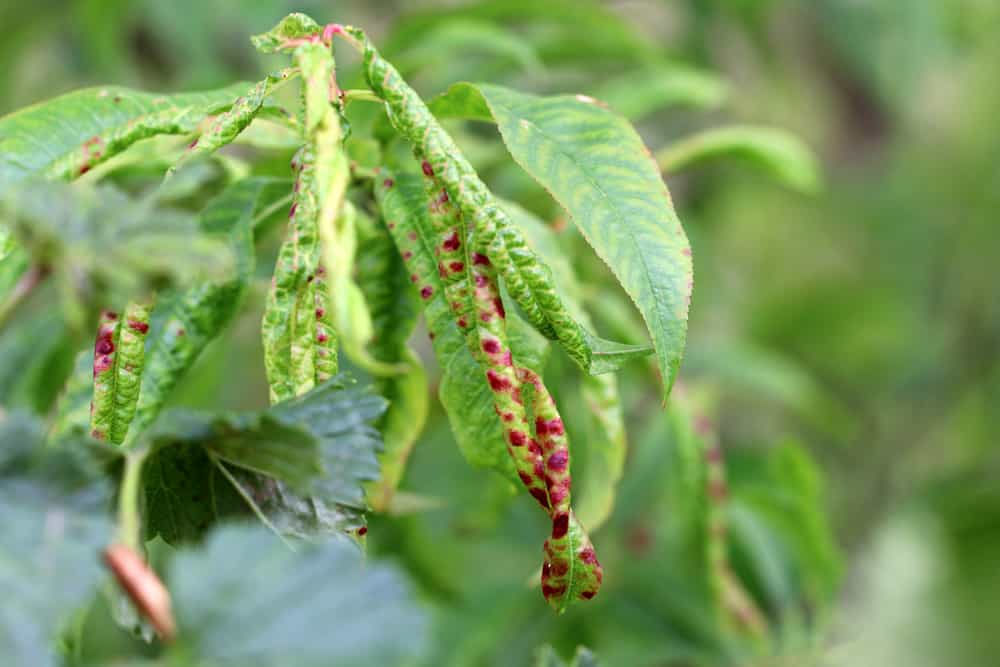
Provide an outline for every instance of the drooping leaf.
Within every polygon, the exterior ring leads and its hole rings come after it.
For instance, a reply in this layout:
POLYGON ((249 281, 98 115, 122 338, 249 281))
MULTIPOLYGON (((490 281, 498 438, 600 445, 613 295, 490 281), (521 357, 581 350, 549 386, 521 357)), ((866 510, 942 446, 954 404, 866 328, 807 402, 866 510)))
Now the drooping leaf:
POLYGON ((657 164, 665 174, 675 173, 693 164, 704 160, 729 156, 741 158, 758 167, 788 187, 807 193, 816 193, 821 185, 820 167, 814 153, 800 138, 786 131, 774 128, 747 126, 727 126, 703 131, 677 141, 659 150, 656 155, 657 164))
POLYGON ((409 143, 422 163, 422 169, 440 191, 436 196, 445 196, 441 203, 455 208, 484 244, 480 251, 497 270, 509 295, 516 301, 528 322, 546 337, 559 341, 566 352, 588 373, 597 374, 610 371, 651 351, 648 347, 625 345, 596 337, 571 316, 552 282, 549 269, 528 245, 519 229, 512 223, 498 202, 446 130, 439 124, 423 101, 388 61, 384 59, 364 32, 355 28, 346 28, 347 32, 363 52, 365 76, 372 91, 384 101, 387 115, 393 126, 409 143))
POLYGON ((583 96, 536 97, 488 84, 455 84, 431 106, 437 115, 496 121, 505 144, 516 162, 541 184, 567 210, 588 242, 608 265, 641 312, 652 337, 667 394, 678 372, 686 338, 687 315, 692 286, 690 247, 658 170, 637 133, 625 120, 583 96))
POLYGON ((362 562, 358 549, 337 539, 306 546, 293 553, 263 529, 231 526, 218 529, 201 550, 183 550, 172 560, 168 579, 179 628, 178 642, 171 650, 182 664, 210 664, 224 666, 296 664, 305 667, 335 664, 346 666, 402 664, 420 658, 428 623, 401 574, 390 566, 362 562))
POLYGON ((89 88, 73 92, 21 110, 0 119, 0 192, 15 183, 34 177, 69 179, 77 176, 141 140, 160 134, 185 134, 191 132, 209 115, 223 111, 250 86, 246 83, 238 83, 213 91, 168 95, 137 91, 115 86, 89 88))
MULTIPOLYGON (((421 290, 427 327, 433 335, 432 343, 441 371, 439 397, 448 417, 459 448, 470 464, 495 470, 516 484, 520 483, 506 449, 501 427, 495 413, 490 387, 483 380, 483 372, 469 351, 466 340, 456 323, 450 306, 446 300, 434 257, 434 243, 430 229, 421 178, 411 174, 387 174, 385 182, 375 190, 384 218, 402 253, 411 252, 406 264, 418 271, 409 277, 415 288, 421 290)), ((548 347, 546 341, 513 313, 508 313, 508 328, 514 355, 528 367, 541 369, 548 347)))
MULTIPOLYGON (((618 393, 618 381, 614 373, 597 375, 585 374, 578 384, 590 428, 579 430, 573 441, 574 454, 582 451, 586 465, 583 474, 573 472, 576 502, 576 514, 582 525, 592 532, 602 525, 613 509, 617 484, 623 475, 627 446, 624 419, 618 393)), ((582 305, 579 281, 552 229, 528 211, 511 202, 504 202, 505 208, 512 219, 523 231, 536 250, 552 269, 554 279, 568 308, 575 318, 589 329, 593 328, 589 315, 582 305)))

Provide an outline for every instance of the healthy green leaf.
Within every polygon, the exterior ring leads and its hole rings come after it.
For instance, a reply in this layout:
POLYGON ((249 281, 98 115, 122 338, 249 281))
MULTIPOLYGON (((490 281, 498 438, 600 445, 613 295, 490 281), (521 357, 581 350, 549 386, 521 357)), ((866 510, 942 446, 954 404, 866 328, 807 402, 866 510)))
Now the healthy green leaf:
POLYGON ((436 115, 496 121, 504 141, 516 162, 544 186, 568 212, 590 244, 608 265, 642 313, 652 337, 667 394, 678 372, 686 338, 687 316, 692 286, 691 249, 672 205, 668 191, 638 134, 625 120, 583 96, 535 97, 488 84, 457 84, 432 105, 436 115))
POLYGON ((264 530, 244 527, 225 527, 213 534, 203 549, 180 551, 172 562, 168 579, 179 626, 179 639, 172 652, 180 660, 190 655, 191 664, 279 666, 287 663, 305 667, 335 664, 341 666, 394 665, 420 659, 428 624, 403 576, 390 566, 363 562, 357 549, 341 540, 331 540, 292 552, 264 530))
POLYGON ((708 159, 732 156, 747 160, 790 188, 806 193, 815 193, 821 188, 821 177, 819 164, 812 150, 797 136, 781 129, 750 126, 727 126, 703 131, 670 144, 657 152, 656 162, 665 174, 675 173, 695 163, 708 159))
POLYGON ((194 131, 205 118, 228 108, 234 100, 246 91, 250 84, 238 83, 213 91, 170 95, 142 92, 114 86, 98 87, 79 90, 21 110, 0 119, 0 191, 31 177, 71 179, 122 151, 136 142, 160 134, 185 134, 194 131))

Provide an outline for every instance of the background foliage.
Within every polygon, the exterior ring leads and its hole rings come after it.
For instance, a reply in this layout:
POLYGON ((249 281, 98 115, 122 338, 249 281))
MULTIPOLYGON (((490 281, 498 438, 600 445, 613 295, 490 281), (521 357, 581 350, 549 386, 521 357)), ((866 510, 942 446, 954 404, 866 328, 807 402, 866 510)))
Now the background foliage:
MULTIPOLYGON (((686 357, 668 412, 651 368, 635 362, 621 378, 630 447, 612 516, 595 535, 609 576, 598 599, 555 618, 531 587, 542 520, 496 475, 467 467, 435 402, 391 513, 370 517, 368 550, 397 566, 360 583, 354 610, 413 594, 430 617, 413 621, 406 601, 393 607, 408 635, 380 647, 382 657, 343 650, 341 661, 423 655, 427 664, 490 665, 556 664, 585 644, 607 665, 721 665, 779 656, 786 664, 987 665, 1000 649, 991 621, 999 611, 1000 503, 996 442, 1000 434, 1000 302, 995 293, 1000 241, 995 218, 1000 206, 1000 87, 1000 7, 987 0, 885 0, 612 2, 366 3, 110 0, 1 4, 0 114, 84 85, 112 83, 159 91, 220 87, 238 79, 254 80, 278 62, 256 55, 247 39, 292 10, 366 27, 427 98, 459 80, 496 82, 535 92, 592 94, 631 117, 659 159, 694 250, 696 283, 686 357), (765 620, 763 635, 720 624, 704 572, 707 527, 701 447, 716 435, 726 455, 731 566, 765 620), (783 135, 711 133, 722 125, 784 127, 815 149, 821 168, 783 135), (678 140, 692 136, 705 143, 692 162, 678 140), (707 432, 691 430, 692 413, 712 424, 707 432)), ((0 400, 6 413, 0 471, 13 460, 12 443, 30 442, 30 421, 13 421, 18 408, 48 413, 74 358, 63 325, 37 306, 25 321, 1 333, 0 400)), ((277 239, 271 237, 244 308, 175 395, 173 408, 259 410, 268 400, 260 359, 258 323, 277 239)), ((214 535, 205 550, 175 559, 179 619, 201 629, 192 639, 217 660, 269 660, 321 628, 303 623, 322 591, 300 596, 301 610, 242 640, 245 652, 218 643, 195 577, 207 558, 256 550, 253 536, 233 531, 214 535)), ((492 185, 562 231, 561 211, 506 156, 493 134, 469 129, 457 137, 492 185)), ((623 340, 642 330, 600 264, 569 229, 557 239, 570 253, 598 331, 623 340)), ((566 358, 553 354, 548 370, 577 442, 591 437, 576 389, 582 378, 566 358)), ((80 660, 130 654, 137 645, 93 610, 79 620, 90 638, 80 660)), ((346 554, 281 555, 314 573, 334 572, 346 554)), ((82 519, 72 553, 89 554, 109 528, 82 519)), ((370 628, 345 631, 343 642, 381 643, 385 638, 370 628)), ((274 567, 263 555, 245 569, 263 587, 274 567)), ((51 582, 61 604, 75 604, 74 586, 51 582)), ((53 614, 52 598, 33 591, 38 614, 53 614)), ((34 503, 5 489, 0 505, 34 503)), ((47 499, 82 506, 65 488, 47 499)), ((4 590, 26 574, 0 571, 4 590)), ((4 543, 17 544, 18 525, 6 529, 4 543)), ((425 336, 414 343, 428 357, 425 336)))

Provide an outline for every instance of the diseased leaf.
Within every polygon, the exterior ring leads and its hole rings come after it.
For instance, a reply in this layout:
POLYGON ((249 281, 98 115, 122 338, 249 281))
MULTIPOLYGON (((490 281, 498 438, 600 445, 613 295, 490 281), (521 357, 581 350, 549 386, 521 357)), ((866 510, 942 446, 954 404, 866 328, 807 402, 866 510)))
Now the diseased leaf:
POLYGON ((693 164, 704 160, 731 156, 741 158, 760 168, 788 187, 807 193, 815 193, 821 188, 821 177, 819 164, 811 149, 797 136, 781 129, 750 126, 727 126, 703 131, 677 141, 659 150, 656 155, 657 164, 665 174, 675 173, 693 164))
POLYGON ((286 16, 268 32, 251 37, 251 41, 256 49, 263 53, 274 53, 304 42, 304 38, 318 34, 323 29, 313 19, 303 13, 293 13, 286 16))
MULTIPOLYGON (((576 500, 576 514, 582 525, 592 532, 603 524, 613 510, 616 488, 623 475, 627 446, 624 419, 618 393, 618 378, 612 373, 597 375, 585 374, 579 384, 589 427, 578 431, 579 435, 573 438, 574 454, 583 450, 583 457, 586 463, 583 474, 575 471, 573 476, 576 500)), ((502 202, 512 220, 524 231, 529 241, 552 269, 556 285, 573 316, 589 329, 593 328, 589 315, 582 306, 580 285, 573 269, 551 228, 528 211, 511 202, 502 202)))
POLYGON ((505 144, 516 162, 538 181, 568 211, 588 242, 607 264, 641 312, 652 337, 667 395, 678 372, 686 338, 687 316, 692 286, 690 247, 672 205, 668 191, 638 134, 625 120, 583 96, 536 97, 492 85, 458 83, 434 103, 433 109, 437 115, 496 121, 505 144))
MULTIPOLYGON (((433 334, 432 344, 441 370, 439 397, 446 412, 460 450, 471 465, 488 468, 499 472, 516 484, 520 483, 505 444, 489 386, 483 379, 483 372, 470 353, 464 336, 457 326, 438 274, 424 196, 424 187, 420 177, 407 174, 387 174, 381 187, 376 187, 376 195, 384 218, 401 253, 410 253, 406 263, 414 272, 410 280, 421 293, 428 330, 433 334)), ((548 346, 546 341, 512 313, 508 313, 508 324, 514 355, 530 368, 541 368, 548 346)))
POLYGON ((171 650, 179 660, 190 656, 191 663, 227 666, 293 664, 301 667, 395 665, 421 658, 428 624, 402 575, 390 566, 362 562, 360 551, 341 540, 330 540, 291 551, 263 529, 231 526, 215 532, 202 550, 181 550, 170 564, 168 580, 179 626, 179 640, 171 650))
POLYGON ((74 178, 139 141, 160 134, 184 134, 194 131, 207 116, 223 111, 251 85, 247 83, 238 83, 218 90, 171 95, 143 92, 115 86, 89 88, 73 92, 21 110, 0 119, 0 191, 32 177, 67 179, 74 178))

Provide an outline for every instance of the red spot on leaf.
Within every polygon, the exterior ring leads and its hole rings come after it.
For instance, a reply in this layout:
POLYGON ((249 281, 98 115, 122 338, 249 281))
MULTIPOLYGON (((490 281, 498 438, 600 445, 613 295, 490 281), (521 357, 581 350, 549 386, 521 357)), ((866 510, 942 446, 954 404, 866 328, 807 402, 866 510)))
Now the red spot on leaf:
POLYGON ((427 160, 423 160, 421 166, 423 172, 425 176, 432 177, 434 174, 433 168, 427 160))
POLYGON ((597 593, 597 591, 588 590, 580 593, 580 596, 585 599, 588 600, 592 599, 597 593))
POLYGON ((85 174, 91 169, 90 165, 86 165, 81 166, 78 172, 79 176, 85 174))
POLYGON ((482 342, 482 347, 484 351, 490 354, 496 354, 500 352, 501 348, 500 344, 497 340, 493 339, 487 339, 482 342))
POLYGON ((475 277, 475 282, 477 287, 484 287, 488 285, 488 280, 486 276, 477 274, 475 277))
POLYGON ((419 280, 419 276, 416 274, 412 274, 411 273, 410 278, 411 283, 417 283, 419 280))
POLYGON ((554 471, 561 472, 565 470, 567 466, 569 457, 568 452, 564 449, 560 449, 550 456, 547 463, 548 467, 554 471))
POLYGON ((505 310, 502 301, 499 297, 495 297, 493 301, 496 311, 501 318, 506 318, 505 310))
POLYGON ((490 386, 493 391, 497 392, 510 390, 512 386, 510 380, 504 377, 492 370, 488 370, 486 374, 490 386))
POLYGON ((596 557, 593 547, 587 546, 579 552, 579 557, 581 561, 587 564, 596 565, 600 565, 596 557))
POLYGON ((502 415, 501 419, 505 422, 509 422, 508 423, 513 421, 515 416, 512 412, 506 412, 502 415))
POLYGON ((542 489, 536 488, 532 488, 529 492, 544 508, 548 509, 550 506, 548 500, 547 493, 542 489))
POLYGON ((527 443, 528 437, 524 432, 516 430, 512 430, 509 434, 509 440, 512 446, 518 447, 523 446, 527 443))
POLYGON ((524 472, 519 472, 518 475, 524 485, 529 486, 532 484, 532 477, 524 472))
POLYGON ((428 299, 432 296, 433 292, 433 288, 429 286, 425 286, 420 290, 420 294, 423 299, 428 299))
POLYGON ((317 320, 323 318, 325 314, 325 310, 322 308, 316 308, 315 311, 315 316, 317 320))
POLYGON ((318 332, 316 336, 316 341, 320 343, 323 343, 327 342, 328 338, 327 334, 326 334, 322 332, 318 332))
POLYGON ((564 434, 564 426, 562 420, 557 417, 550 420, 546 420, 543 418, 536 418, 536 430, 539 435, 544 435, 549 434, 558 436, 564 434))
POLYGON ((135 320, 129 320, 128 323, 129 328, 138 333, 143 335, 147 333, 149 328, 149 324, 148 323, 135 320))
POLYGON ((543 594, 546 599, 562 596, 566 591, 566 586, 555 586, 543 585, 542 590, 543 594))
POLYGON ((389 178, 387 178, 383 181, 383 185, 385 188, 389 188, 393 187, 394 183, 393 179, 389 178))
POLYGON ((459 261, 454 261, 449 264, 449 269, 453 272, 461 272, 464 268, 464 263, 459 261))
POLYGON ((367 526, 363 526, 357 529, 357 534, 360 536, 365 536, 368 531, 367 526))
POLYGON ((413 257, 413 252, 408 250, 407 250, 403 252, 402 256, 404 260, 408 260, 413 257))
POLYGON ((451 251, 455 251, 459 249, 461 245, 458 235, 453 231, 442 243, 442 247, 446 250, 451 251))
POLYGON ((289 213, 289 218, 294 217, 295 213, 297 209, 297 203, 293 203, 290 208, 289 213))
POLYGON ((472 258, 474 265, 490 266, 491 264, 489 258, 479 253, 473 253, 472 258))
POLYGON ((457 322, 458 326, 463 329, 467 328, 468 324, 467 319, 464 317, 460 317, 457 322))
POLYGON ((408 239, 412 241, 416 241, 417 239, 417 235, 415 231, 410 231, 407 236, 408 236, 408 239))

